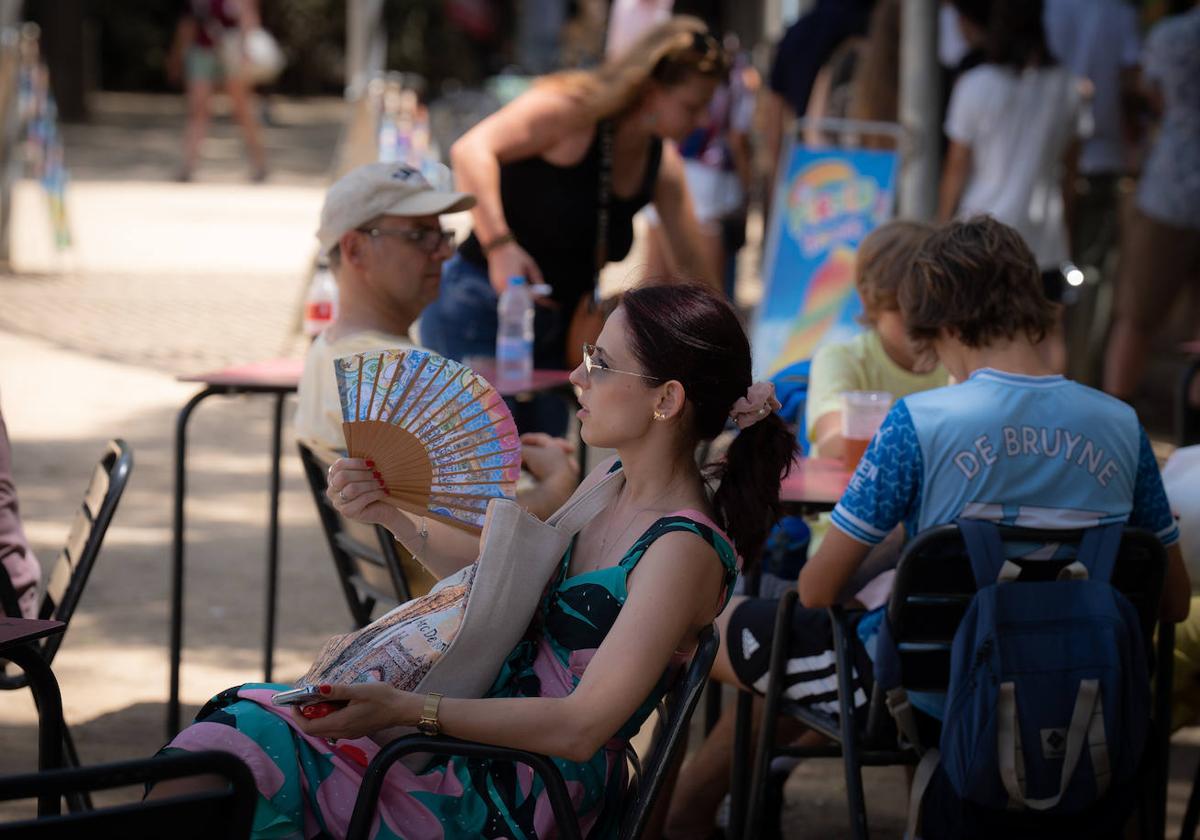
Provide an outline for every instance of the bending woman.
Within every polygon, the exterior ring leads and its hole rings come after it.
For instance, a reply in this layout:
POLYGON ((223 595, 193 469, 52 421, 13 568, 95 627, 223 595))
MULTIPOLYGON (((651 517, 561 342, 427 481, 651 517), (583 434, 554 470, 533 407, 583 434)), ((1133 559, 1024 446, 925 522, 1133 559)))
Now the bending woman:
MULTIPOLYGON (((495 353, 498 296, 515 274, 552 287, 551 297, 535 309, 535 366, 561 369, 579 348, 567 340, 568 327, 578 305, 592 294, 602 262, 623 260, 633 243, 633 214, 653 201, 673 252, 682 256, 676 267, 682 276, 716 285, 718 268, 704 262, 701 232, 689 199, 680 155, 665 139, 681 140, 701 124, 714 91, 729 69, 719 44, 696 18, 676 17, 650 31, 620 58, 591 71, 567 71, 542 78, 531 90, 466 132, 450 150, 458 189, 474 194, 473 232, 443 269, 440 297, 424 313, 421 323, 422 344, 453 359, 495 353), (602 201, 602 173, 607 167, 607 200, 602 201), (601 248, 600 228, 607 230, 601 248)), ((546 423, 540 430, 561 434, 561 428, 546 423)))
MULTIPOLYGON (((437 711, 437 726, 450 736, 550 754, 566 779, 585 836, 613 838, 626 779, 623 747, 655 708, 673 673, 726 603, 737 574, 736 555, 755 557, 778 510, 779 479, 793 452, 794 440, 776 413, 769 386, 751 386, 750 345, 732 309, 719 295, 698 285, 648 286, 628 292, 571 378, 581 390, 581 434, 590 445, 615 448, 618 454, 585 479, 583 491, 616 469, 624 472, 624 485, 609 506, 580 532, 566 553, 525 639, 511 652, 484 699, 444 698, 437 711), (728 450, 719 487, 712 493, 693 456, 697 442, 715 437, 731 416, 744 429, 728 450)), ((270 705, 270 696, 282 686, 245 684, 215 697, 166 749, 223 749, 246 760, 259 787, 254 836, 344 835, 365 768, 378 749, 369 734, 419 721, 427 697, 376 683, 329 687, 327 698, 349 704, 315 721, 270 705)), ((375 838, 555 837, 540 779, 523 766, 502 762, 437 758, 416 773, 399 764, 389 773, 380 802, 375 838)), ((476 558, 479 542, 431 521, 423 538, 413 518, 382 502, 384 495, 364 460, 342 459, 331 468, 329 497, 344 515, 386 527, 441 575, 462 567, 476 558)), ((156 787, 155 797, 181 791, 178 783, 156 787)))

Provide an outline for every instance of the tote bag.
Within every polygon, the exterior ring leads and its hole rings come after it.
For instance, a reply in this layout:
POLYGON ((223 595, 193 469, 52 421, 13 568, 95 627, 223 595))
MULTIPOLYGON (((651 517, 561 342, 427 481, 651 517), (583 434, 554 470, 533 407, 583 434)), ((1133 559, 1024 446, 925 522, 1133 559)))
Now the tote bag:
MULTIPOLYGON (((387 682, 400 689, 456 697, 480 697, 490 688, 503 662, 526 633, 543 594, 574 536, 612 501, 625 479, 618 469, 590 487, 581 488, 544 523, 509 499, 493 499, 489 504, 481 538, 481 549, 477 561, 439 582, 427 595, 402 604, 361 630, 331 639, 300 683, 346 684, 373 681, 387 682)), ((389 740, 408 729, 396 728, 377 733, 376 739, 389 740)))

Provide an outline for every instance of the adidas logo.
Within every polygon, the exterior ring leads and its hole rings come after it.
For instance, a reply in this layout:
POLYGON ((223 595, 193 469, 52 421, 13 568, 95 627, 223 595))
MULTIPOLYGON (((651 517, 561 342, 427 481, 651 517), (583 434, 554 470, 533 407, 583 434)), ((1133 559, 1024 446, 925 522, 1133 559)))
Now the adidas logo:
POLYGON ((753 655, 761 646, 759 642, 751 632, 747 628, 743 628, 741 636, 743 656, 744 659, 750 659, 753 655))

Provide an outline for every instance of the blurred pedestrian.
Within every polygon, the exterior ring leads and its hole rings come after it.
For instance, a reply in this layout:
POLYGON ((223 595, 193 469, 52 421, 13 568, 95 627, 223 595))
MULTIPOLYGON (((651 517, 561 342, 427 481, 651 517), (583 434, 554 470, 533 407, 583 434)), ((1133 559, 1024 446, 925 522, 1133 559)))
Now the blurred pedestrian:
POLYGON ((950 140, 940 185, 939 220, 988 214, 1016 229, 1031 248, 1042 274, 1045 295, 1059 310, 1058 324, 1042 346, 1051 369, 1062 372, 1066 364, 1060 312, 1066 283, 1061 269, 1070 257, 1065 195, 1073 182, 1080 137, 1088 132, 1088 108, 1080 79, 1056 63, 1045 42, 1042 0, 1007 0, 992 6, 986 39, 985 62, 960 76, 952 93, 944 128, 950 140))
POLYGON ((900 0, 879 0, 872 11, 866 37, 851 37, 840 47, 822 69, 814 85, 805 117, 810 121, 803 133, 806 144, 812 146, 835 144, 841 146, 881 149, 895 148, 896 142, 893 135, 847 130, 831 131, 821 126, 819 121, 826 118, 895 123, 898 118, 900 27, 900 0))
POLYGON ((250 176, 255 183, 265 180, 267 173, 266 158, 251 85, 244 76, 240 61, 236 61, 246 32, 260 27, 258 0, 182 0, 180 17, 167 62, 167 76, 174 84, 183 80, 187 102, 187 122, 184 135, 183 164, 178 176, 182 182, 193 179, 201 145, 207 132, 213 92, 222 86, 230 99, 233 115, 241 130, 251 165, 250 176))
POLYGON ((764 145, 769 164, 767 196, 771 195, 775 184, 780 155, 795 117, 806 113, 811 92, 818 73, 842 43, 852 36, 865 34, 873 0, 817 0, 816 5, 787 29, 779 43, 768 76, 768 88, 764 93, 762 107, 764 145))
POLYGON ((1106 254, 1117 242, 1118 180, 1129 171, 1133 156, 1132 137, 1131 89, 1136 83, 1140 48, 1137 9, 1125 0, 1046 0, 1044 19, 1049 50, 1063 66, 1090 83, 1092 130, 1081 146, 1078 163, 1078 176, 1071 186, 1075 197, 1072 242, 1075 262, 1082 267, 1102 268, 1106 254))
POLYGON ((1077 298, 1068 315, 1066 331, 1070 347, 1071 378, 1098 385, 1102 363, 1102 342, 1109 323, 1120 225, 1121 196, 1129 190, 1121 184, 1134 166, 1138 131, 1134 105, 1140 47, 1139 21, 1136 7, 1125 0, 1046 0, 1044 21, 1049 49, 1063 66, 1088 82, 1091 90, 1092 134, 1082 143, 1076 176, 1067 189, 1071 206, 1071 259, 1082 272, 1077 278, 1089 281, 1077 291, 1077 298))
MULTIPOLYGON (((423 344, 453 359, 495 353, 498 297, 513 276, 524 276, 533 284, 548 283, 552 290, 535 311, 535 366, 542 369, 571 367, 578 359, 581 343, 593 340, 601 320, 592 308, 598 273, 607 261, 624 259, 633 241, 632 215, 653 200, 675 252, 681 255, 680 275, 717 285, 716 269, 704 260, 699 227, 690 202, 679 153, 663 140, 681 139, 697 127, 727 66, 721 47, 697 18, 677 17, 652 30, 620 58, 589 71, 569 71, 542 78, 530 90, 468 131, 450 150, 459 189, 476 195, 472 234, 444 268, 440 297, 424 313, 419 327, 423 344)), ((562 434, 566 424, 565 406, 552 395, 522 429, 562 434)))
POLYGON ((0 615, 14 615, 26 618, 36 618, 39 604, 40 564, 30 548, 21 523, 12 468, 11 449, 2 412, 0 412, 0 568, 0 615))
MULTIPOLYGON (((734 302, 736 281, 736 255, 745 242, 745 229, 752 176, 751 130, 759 79, 746 54, 739 54, 736 36, 726 38, 727 51, 734 59, 728 78, 714 92, 705 124, 691 133, 679 144, 689 191, 701 230, 705 259, 720 271, 726 296, 734 302)), ((649 233, 646 275, 653 277, 675 275, 680 261, 674 254, 653 207, 646 207, 645 214, 649 233)))
MULTIPOLYGON (((1124 232, 1113 326, 1105 360, 1104 389, 1115 396, 1129 400, 1135 393, 1143 372, 1154 331, 1160 329, 1172 304, 1186 287, 1200 291, 1200 4, 1188 11, 1161 21, 1148 35, 1142 61, 1143 80, 1152 109, 1161 115, 1161 126, 1138 184, 1135 201, 1124 232)), ((1200 394, 1193 392, 1189 397, 1200 406, 1200 394)))

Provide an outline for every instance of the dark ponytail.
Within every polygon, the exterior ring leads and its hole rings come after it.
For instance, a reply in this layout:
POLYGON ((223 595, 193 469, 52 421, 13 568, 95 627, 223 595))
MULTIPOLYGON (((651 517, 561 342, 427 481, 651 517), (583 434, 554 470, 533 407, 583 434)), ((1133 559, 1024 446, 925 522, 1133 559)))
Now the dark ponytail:
POLYGON ((738 433, 727 450, 725 460, 708 465, 706 473, 721 480, 713 500, 724 528, 733 540, 749 571, 757 562, 768 533, 782 515, 779 494, 781 477, 787 472, 797 451, 796 438, 778 414, 773 413, 738 433))
MULTIPOLYGON (((735 312, 725 299, 704 286, 693 284, 641 286, 625 293, 622 299, 632 351, 644 370, 652 376, 681 382, 692 409, 693 431, 697 441, 713 439, 725 429, 732 405, 746 394, 752 382, 750 345, 735 312)), ((713 500, 718 523, 728 534, 747 565, 756 562, 767 534, 780 515, 779 482, 796 451, 796 439, 778 415, 772 414, 740 432, 727 451, 725 461, 707 466, 706 474, 721 481, 713 500)))

